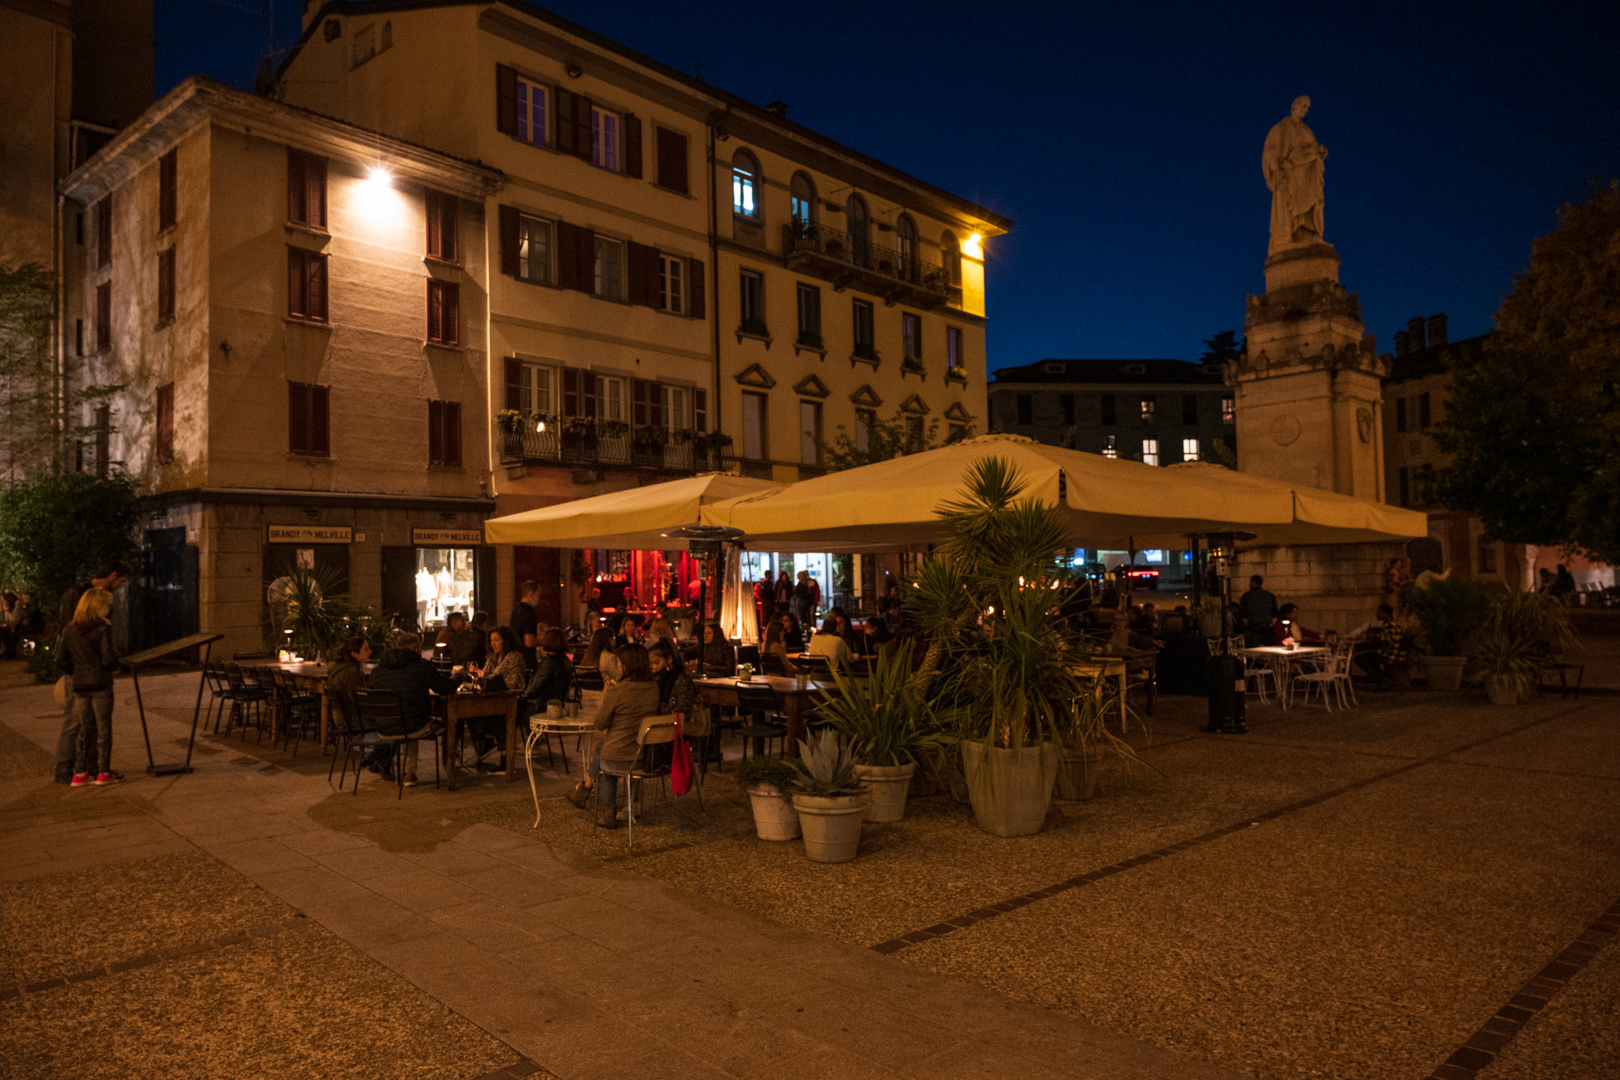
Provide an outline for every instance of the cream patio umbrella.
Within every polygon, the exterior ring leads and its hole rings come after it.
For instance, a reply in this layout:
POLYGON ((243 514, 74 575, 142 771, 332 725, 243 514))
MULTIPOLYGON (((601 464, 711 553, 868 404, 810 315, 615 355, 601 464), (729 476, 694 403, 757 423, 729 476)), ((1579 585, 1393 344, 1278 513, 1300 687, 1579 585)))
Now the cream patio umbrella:
POLYGON ((596 548, 642 550, 683 550, 687 542, 665 538, 666 533, 681 526, 699 523, 700 510, 707 503, 782 489, 783 484, 715 472, 591 497, 486 520, 484 533, 487 543, 566 548, 596 548))
POLYGON ((1021 473, 1026 495, 1059 508, 1077 546, 1125 549, 1181 547, 1189 534, 1238 531, 1255 534, 1254 544, 1299 544, 1404 539, 1428 533, 1425 515, 1208 465, 1164 468, 1044 445, 1017 435, 988 435, 932 450, 802 481, 777 491, 752 494, 704 507, 703 521, 744 530, 750 548, 792 543, 828 550, 863 551, 892 549, 933 542, 941 535, 936 508, 959 495, 966 475, 976 461, 993 455, 1008 460, 1021 473))

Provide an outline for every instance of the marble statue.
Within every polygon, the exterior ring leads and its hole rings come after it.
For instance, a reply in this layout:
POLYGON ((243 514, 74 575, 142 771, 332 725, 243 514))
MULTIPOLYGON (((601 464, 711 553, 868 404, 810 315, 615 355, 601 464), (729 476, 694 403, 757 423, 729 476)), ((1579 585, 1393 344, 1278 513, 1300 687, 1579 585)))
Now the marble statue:
POLYGON ((1267 186, 1273 193, 1268 254, 1274 254, 1288 246, 1321 241, 1323 233, 1324 160, 1327 152, 1303 120, 1311 104, 1308 97, 1300 96, 1292 103, 1290 115, 1277 123, 1267 135, 1262 152, 1262 166, 1267 186))

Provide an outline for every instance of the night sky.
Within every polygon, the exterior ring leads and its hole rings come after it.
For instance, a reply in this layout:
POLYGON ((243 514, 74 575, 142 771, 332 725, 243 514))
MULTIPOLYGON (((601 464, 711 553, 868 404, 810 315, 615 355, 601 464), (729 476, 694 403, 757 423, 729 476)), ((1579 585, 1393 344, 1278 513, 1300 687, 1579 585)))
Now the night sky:
MULTIPOLYGON (((1537 236, 1555 227, 1557 208, 1620 172, 1620 3, 1525 3, 1229 4, 1169 0, 1160 4, 714 3, 558 1, 550 9, 677 68, 757 102, 786 100, 792 119, 1015 219, 1016 227, 989 250, 990 366, 1020 365, 1047 356, 1196 358, 1213 332, 1241 327, 1245 293, 1261 291, 1270 202, 1258 164, 1264 135, 1300 93, 1314 99, 1307 122, 1327 149, 1326 236, 1342 257, 1341 279, 1362 297, 1364 317, 1385 352, 1410 316, 1449 313, 1452 339, 1482 333, 1537 236)), ((157 93, 196 72, 249 88, 266 39, 256 0, 157 0, 157 93)), ((300 0, 276 0, 276 45, 285 50, 298 36, 300 0)))

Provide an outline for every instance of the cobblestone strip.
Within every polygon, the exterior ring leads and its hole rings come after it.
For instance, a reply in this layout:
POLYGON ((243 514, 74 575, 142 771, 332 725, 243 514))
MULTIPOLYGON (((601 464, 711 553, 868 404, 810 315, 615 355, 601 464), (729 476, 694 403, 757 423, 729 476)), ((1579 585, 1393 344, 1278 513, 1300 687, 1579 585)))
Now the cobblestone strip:
POLYGON ((1023 894, 870 946, 871 950, 883 954, 892 954, 921 943, 950 934, 1030 904, 1190 849, 1214 842, 1226 836, 1394 777, 1576 712, 1577 707, 1562 711, 1356 781, 1336 789, 1315 795, 1183 841, 1023 894))
POLYGON ((1428 1080, 1473 1080, 1479 1072, 1493 1063, 1497 1055, 1548 1003, 1590 960, 1620 932, 1620 900, 1587 926, 1577 938, 1525 984, 1516 995, 1428 1076, 1428 1080))

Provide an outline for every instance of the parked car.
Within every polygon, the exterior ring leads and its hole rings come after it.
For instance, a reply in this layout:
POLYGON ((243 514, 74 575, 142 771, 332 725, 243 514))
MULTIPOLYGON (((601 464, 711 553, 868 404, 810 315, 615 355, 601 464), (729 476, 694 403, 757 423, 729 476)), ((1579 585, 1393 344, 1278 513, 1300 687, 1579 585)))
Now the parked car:
POLYGON ((1141 586, 1151 590, 1157 590, 1159 581, 1160 572, 1157 567, 1135 564, 1121 566, 1118 571, 1132 580, 1133 587, 1141 586))

